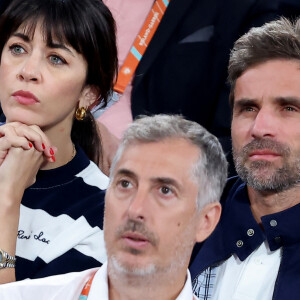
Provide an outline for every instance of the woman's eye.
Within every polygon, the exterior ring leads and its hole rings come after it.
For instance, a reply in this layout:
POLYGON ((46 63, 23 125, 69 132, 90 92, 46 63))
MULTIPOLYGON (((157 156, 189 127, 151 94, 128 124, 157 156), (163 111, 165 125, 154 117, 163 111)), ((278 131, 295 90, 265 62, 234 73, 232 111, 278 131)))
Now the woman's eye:
POLYGON ((54 65, 62 65, 66 63, 66 61, 60 57, 56 55, 51 55, 49 59, 50 59, 50 62, 54 65))
POLYGON ((25 53, 25 51, 23 47, 19 45, 13 45, 9 47, 10 51, 13 53, 11 54, 17 55, 25 53))

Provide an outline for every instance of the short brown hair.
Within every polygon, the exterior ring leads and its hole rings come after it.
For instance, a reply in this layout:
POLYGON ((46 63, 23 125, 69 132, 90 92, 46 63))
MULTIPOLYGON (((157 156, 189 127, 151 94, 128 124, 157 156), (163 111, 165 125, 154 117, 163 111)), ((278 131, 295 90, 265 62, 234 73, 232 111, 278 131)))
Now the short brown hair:
POLYGON ((283 17, 280 19, 267 23, 261 27, 252 28, 249 32, 245 34, 236 41, 231 52, 228 69, 228 81, 231 86, 230 97, 230 103, 233 108, 234 92, 236 80, 249 68, 267 61, 275 59, 286 59, 288 60, 295 59, 300 61, 300 18, 293 22, 283 17))

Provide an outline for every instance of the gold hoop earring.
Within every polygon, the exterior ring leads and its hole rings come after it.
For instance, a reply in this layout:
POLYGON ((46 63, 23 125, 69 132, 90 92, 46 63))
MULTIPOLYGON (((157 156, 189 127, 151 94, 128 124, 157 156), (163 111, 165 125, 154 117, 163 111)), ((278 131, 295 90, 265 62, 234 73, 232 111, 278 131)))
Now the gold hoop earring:
POLYGON ((76 110, 75 114, 75 118, 79 121, 82 121, 86 116, 86 109, 83 107, 79 108, 79 106, 76 110))

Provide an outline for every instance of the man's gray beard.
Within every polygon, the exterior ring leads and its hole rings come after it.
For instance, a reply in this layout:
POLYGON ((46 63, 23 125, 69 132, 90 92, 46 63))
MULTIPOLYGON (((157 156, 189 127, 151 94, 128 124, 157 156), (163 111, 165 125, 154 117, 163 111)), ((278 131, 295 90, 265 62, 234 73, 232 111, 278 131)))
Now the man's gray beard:
MULTIPOLYGON (((291 156, 291 152, 290 148, 280 143, 267 139, 256 139, 245 146, 242 150, 238 152, 233 148, 233 154, 234 162, 237 173, 243 181, 257 191, 272 192, 281 192, 289 189, 299 183, 300 179, 300 158, 295 159, 292 161, 288 161, 291 156), (272 162, 263 160, 250 162, 250 164, 247 168, 246 163, 250 152, 257 149, 269 149, 274 151, 282 156, 283 162, 282 167, 275 169, 272 162), (267 173, 270 168, 275 170, 268 175, 263 173, 267 173), (267 169, 267 172, 263 171, 267 169)), ((300 152, 298 156, 296 153, 295 157, 300 157, 300 152)))
MULTIPOLYGON (((150 282, 159 278, 159 274, 164 274, 165 275, 169 274, 168 278, 171 280, 173 275, 178 273, 180 269, 184 266, 189 259, 194 245, 194 242, 192 238, 188 236, 195 221, 194 218, 191 218, 190 223, 182 234, 188 238, 183 241, 177 242, 174 241, 174 245, 172 245, 175 251, 174 258, 170 264, 165 266, 161 266, 151 263, 146 266, 140 267, 135 266, 131 266, 124 262, 120 261, 116 255, 110 255, 109 251, 107 251, 108 256, 109 268, 109 276, 114 278, 120 280, 120 276, 126 279, 126 276, 133 277, 137 280, 137 278, 142 279, 144 283, 146 282, 150 283, 150 282)), ((159 239, 152 233, 145 228, 144 225, 137 221, 129 220, 125 226, 126 227, 120 227, 117 231, 117 236, 121 236, 123 232, 129 229, 132 231, 143 233, 153 245, 158 245, 159 239)), ((138 251, 130 251, 134 254, 138 255, 138 251)))
POLYGON ((137 276, 145 277, 143 276, 153 276, 157 272, 157 268, 154 264, 150 264, 142 269, 141 267, 137 268, 131 267, 126 265, 126 266, 121 263, 116 256, 112 256, 108 259, 111 264, 110 269, 111 272, 115 272, 118 274, 137 276))
POLYGON ((146 277, 154 279, 154 275, 158 275, 159 273, 164 274, 168 273, 171 274, 176 274, 183 266, 189 258, 191 253, 191 249, 193 248, 194 242, 191 243, 182 243, 179 250, 175 252, 174 260, 172 261, 170 265, 164 266, 163 267, 155 265, 154 263, 143 267, 132 267, 126 264, 122 264, 117 257, 113 255, 108 258, 110 265, 110 275, 114 276, 121 275, 125 275, 143 277, 143 281, 146 277))

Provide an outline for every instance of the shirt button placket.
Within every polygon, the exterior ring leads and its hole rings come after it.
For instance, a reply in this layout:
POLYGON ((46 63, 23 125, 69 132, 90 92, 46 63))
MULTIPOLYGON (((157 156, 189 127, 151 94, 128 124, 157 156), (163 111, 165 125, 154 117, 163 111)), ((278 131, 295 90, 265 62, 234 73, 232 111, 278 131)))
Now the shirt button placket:
POLYGON ((242 240, 238 240, 236 243, 236 246, 240 248, 243 246, 243 241, 242 240))
POLYGON ((248 229, 247 231, 247 235, 250 237, 254 235, 254 230, 252 229, 248 229))

